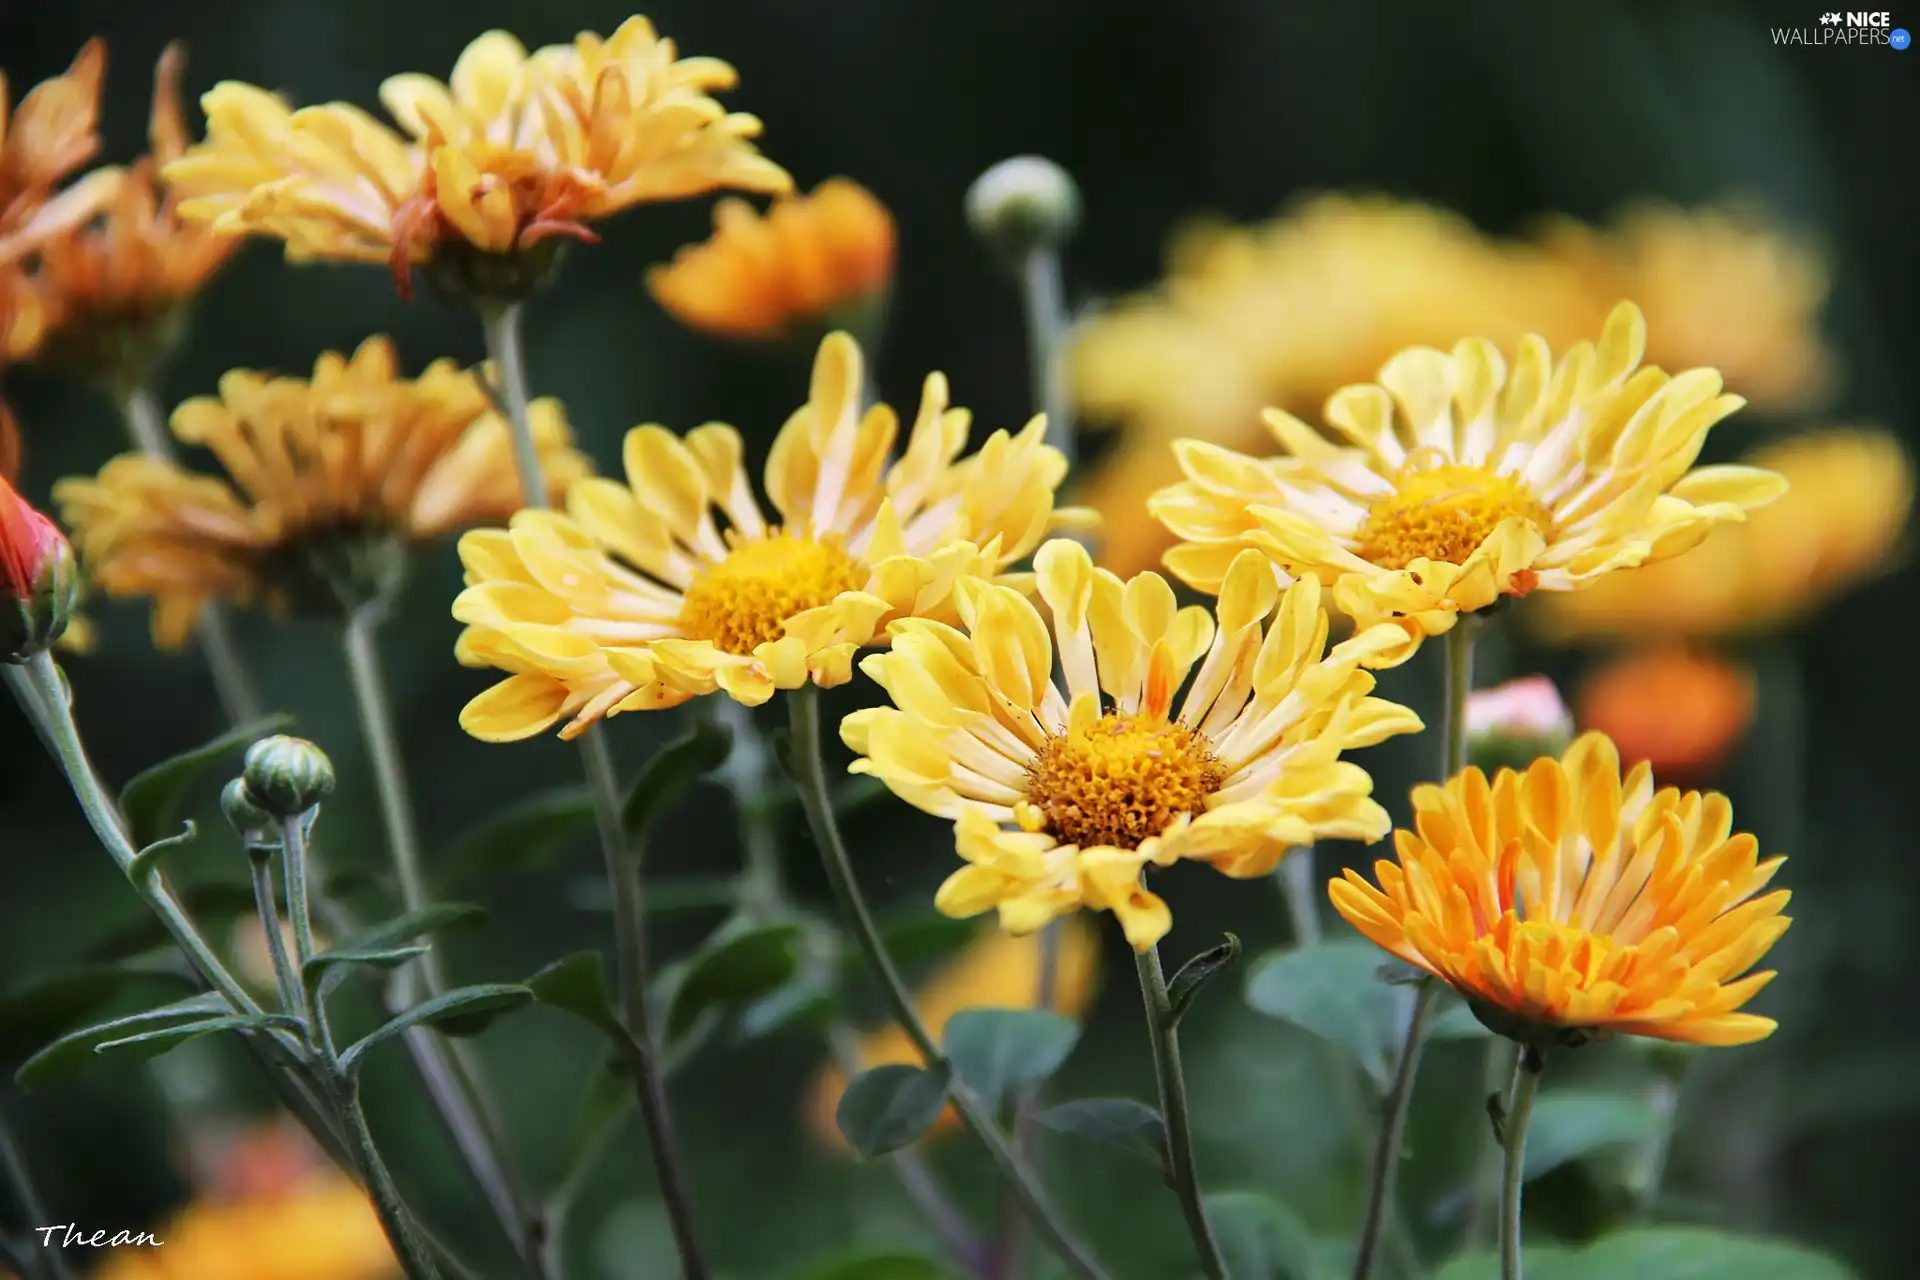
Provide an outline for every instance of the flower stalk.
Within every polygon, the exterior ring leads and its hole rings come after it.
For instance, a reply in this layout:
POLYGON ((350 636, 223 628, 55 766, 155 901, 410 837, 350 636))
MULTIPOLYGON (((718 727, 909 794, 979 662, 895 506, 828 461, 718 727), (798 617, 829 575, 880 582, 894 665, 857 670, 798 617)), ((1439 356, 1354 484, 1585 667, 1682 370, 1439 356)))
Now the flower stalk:
MULTIPOLYGON (((0 1111, 0 1179, 9 1190, 27 1222, 37 1224, 50 1223, 52 1219, 45 1208, 31 1174, 4 1114, 0 1111)), ((38 1250, 28 1250, 26 1256, 33 1269, 33 1280, 70 1280, 71 1273, 67 1267, 60 1248, 49 1239, 46 1247, 38 1250)))
POLYGON ((1204 1274, 1209 1280, 1227 1280, 1228 1274, 1203 1203, 1192 1145, 1191 1122, 1175 1020, 1157 945, 1136 953, 1136 966, 1143 994, 1160 1106, 1167 1133, 1170 1180, 1178 1198, 1204 1274))
POLYGON ((1500 1133, 1505 1160, 1501 1202, 1500 1259, 1502 1280, 1522 1280, 1523 1266, 1521 1251, 1521 1209, 1526 1135, 1543 1068, 1543 1060, 1536 1049, 1529 1047, 1523 1049, 1511 1092, 1505 1107, 1500 1133))
POLYGON ((983 1100, 954 1072, 953 1065, 927 1027, 885 945, 877 925, 853 877, 852 866, 835 819, 821 751, 818 689, 810 684, 788 694, 793 776, 837 903, 880 986, 892 1016, 918 1050, 926 1068, 946 1074, 949 1098, 967 1127, 982 1144, 1042 1240, 1083 1280, 1104 1280, 1105 1273, 1061 1221, 1042 1188, 1014 1152, 983 1100))

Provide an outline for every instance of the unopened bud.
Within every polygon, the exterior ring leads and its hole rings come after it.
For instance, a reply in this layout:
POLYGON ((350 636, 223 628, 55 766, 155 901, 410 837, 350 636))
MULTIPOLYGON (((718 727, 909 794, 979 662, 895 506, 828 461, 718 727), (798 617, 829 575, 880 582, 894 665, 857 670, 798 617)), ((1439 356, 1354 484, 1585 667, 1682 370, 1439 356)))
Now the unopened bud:
POLYGON ((1490 772, 1503 766, 1523 771, 1535 758, 1560 755, 1573 740, 1574 720, 1554 683, 1542 675, 1519 679, 1469 695, 1465 712, 1470 762, 1490 772))
POLYGON ((255 802, 245 781, 239 777, 227 783, 221 794, 221 805, 224 815, 248 847, 277 844, 276 821, 273 815, 255 802))
POLYGON ((310 741, 285 735, 275 735, 256 742, 246 754, 242 778, 247 799, 274 818, 293 818, 317 806, 335 787, 335 774, 328 756, 310 741))
POLYGON ((72 548, 57 526, 23 499, 5 478, 0 476, 0 662, 19 663, 51 646, 66 630, 75 608, 80 583, 72 548))
POLYGON ((1074 232, 1080 219, 1080 195, 1071 177, 1055 162, 1035 155, 1007 159, 989 168, 970 186, 965 199, 966 215, 974 233, 1011 262, 1019 262, 1037 248, 1062 245, 1074 232))

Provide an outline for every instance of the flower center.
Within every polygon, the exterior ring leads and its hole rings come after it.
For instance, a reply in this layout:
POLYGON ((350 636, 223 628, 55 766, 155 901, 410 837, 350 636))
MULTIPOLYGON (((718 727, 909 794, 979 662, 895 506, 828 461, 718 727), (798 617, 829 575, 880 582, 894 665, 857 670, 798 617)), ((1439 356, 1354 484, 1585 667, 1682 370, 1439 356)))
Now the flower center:
POLYGON ((841 593, 860 589, 865 584, 866 572, 835 540, 823 542, 782 533, 737 545, 723 560, 699 574, 685 592, 679 623, 687 637, 709 641, 726 653, 749 656, 757 646, 781 639, 786 621, 802 612, 829 604, 841 593))
POLYGON ((1396 490, 1374 502, 1358 535, 1357 554, 1371 563, 1398 571, 1420 557, 1461 565, 1502 521, 1514 517, 1525 518, 1544 534, 1551 526, 1552 514, 1517 477, 1497 474, 1485 468, 1451 463, 1421 467, 1417 453, 1396 478, 1396 490))
POLYGON ((1047 830, 1063 843, 1086 847, 1100 845, 1131 849, 1163 831, 1181 814, 1200 812, 1226 775, 1205 737, 1183 724, 1149 716, 1111 713, 1079 729, 1049 739, 1029 768, 1028 801, 1044 815, 1047 830))

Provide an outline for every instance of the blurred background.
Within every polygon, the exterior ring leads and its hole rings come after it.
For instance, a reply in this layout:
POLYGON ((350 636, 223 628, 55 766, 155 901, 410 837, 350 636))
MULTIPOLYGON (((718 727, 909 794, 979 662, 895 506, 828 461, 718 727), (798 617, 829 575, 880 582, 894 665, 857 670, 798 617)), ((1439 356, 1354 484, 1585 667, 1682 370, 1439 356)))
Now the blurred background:
MULTIPOLYGON (((896 217, 900 256, 876 372, 885 399, 911 407, 925 372, 942 369, 984 433, 1032 412, 1018 296, 966 229, 961 197, 984 167, 1018 152, 1052 156, 1080 182, 1086 217, 1064 260, 1069 299, 1090 317, 1073 362, 1092 497, 1130 481, 1128 460, 1193 432, 1260 452, 1255 410, 1275 402, 1311 418, 1327 392, 1406 343, 1543 330, 1562 348, 1626 295, 1647 306, 1656 361, 1715 364, 1755 403, 1713 433, 1711 461, 1836 427, 1874 427, 1917 445, 1912 353, 1920 347, 1920 181, 1899 157, 1920 113, 1920 51, 1776 44, 1769 28, 1816 26, 1815 5, 1284 4, 1274 0, 980 0, 662 1, 648 15, 687 52, 727 58, 742 76, 727 104, 765 119, 764 148, 806 187, 837 174, 865 184, 896 217), (1735 212, 1687 230, 1630 215, 1648 203, 1735 212), (1300 204, 1326 191, 1419 204, 1300 204), (1311 340, 1316 358, 1302 375, 1284 358, 1311 340)), ((1544 671, 1629 753, 1731 793, 1738 825, 1784 853, 1797 923, 1770 958, 1782 975, 1754 1006, 1782 1023, 1766 1043, 1702 1056, 1686 1082, 1657 1215, 1796 1236, 1888 1280, 1920 1273, 1909 1172, 1920 1143, 1920 1036, 1907 1017, 1920 964, 1920 802, 1906 712, 1919 616, 1896 449, 1822 471, 1805 503, 1716 560, 1751 593, 1716 605, 1710 578, 1669 575, 1646 616, 1517 609, 1483 648, 1478 683, 1544 671)), ((223 77, 374 109, 380 79, 406 69, 444 76, 469 38, 497 25, 536 45, 615 27, 629 11, 595 1, 257 0, 247 3, 0 5, 0 57, 15 92, 64 68, 87 36, 108 37, 104 159, 123 162, 143 149, 153 63, 169 38, 187 41, 189 98, 223 77)), ((758 451, 805 394, 806 355, 724 343, 677 324, 643 289, 643 270, 709 233, 707 201, 627 215, 531 303, 527 328, 534 391, 563 397, 583 446, 608 471, 633 423, 732 422, 758 451)), ((820 1137, 806 1100, 825 1051, 800 1029, 749 1043, 721 1035, 673 1085, 702 1215, 727 1275, 793 1276, 862 1245, 924 1246, 926 1233, 883 1167, 857 1165, 820 1137)), ((1267 1192, 1326 1237, 1358 1219, 1359 1135, 1337 1108, 1310 1105, 1342 1066, 1317 1039, 1252 1012, 1223 987, 1187 1023, 1202 1168, 1210 1187, 1267 1192)), ((193 1191, 160 1099, 200 1108, 215 1090, 268 1106, 235 1047, 199 1044, 146 1068, 106 1066, 28 1095, 0 1088, 59 1219, 108 1226, 158 1223, 193 1191)), ((254 243, 208 286, 163 385, 169 407, 237 366, 305 373, 317 353, 391 333, 407 365, 482 355, 473 318, 426 295, 406 306, 379 268, 285 266, 277 245, 254 243)), ((492 747, 464 737, 455 716, 488 679, 451 662, 458 569, 450 544, 420 558, 384 647, 431 859, 448 865, 463 836, 507 800, 576 781, 576 755, 556 740, 492 747)), ((82 959, 138 914, 22 719, 0 707, 0 993, 82 959)), ((224 727, 198 655, 154 653, 141 603, 94 601, 98 648, 67 664, 97 764, 116 782, 224 727)), ((383 865, 379 821, 335 639, 327 629, 243 616, 238 633, 271 701, 334 755, 342 785, 321 826, 336 863, 383 865)), ((576 838, 541 868, 448 887, 493 909, 485 929, 447 942, 460 980, 509 980, 607 936, 589 840, 576 838)), ((1187 1264, 1175 1206, 1147 1170, 1066 1138, 1045 1149, 1060 1197, 1120 1277, 1181 1276, 1187 1264)), ((509 1092, 511 1125, 537 1181, 553 1178, 597 1048, 589 1031, 534 1011, 477 1041, 509 1092)), ((1455 1186, 1480 1133, 1478 1046, 1439 1044, 1421 1081, 1405 1189, 1416 1235, 1440 1258, 1459 1229, 1455 1186)), ((669 1275, 671 1251, 637 1137, 622 1132, 573 1216, 576 1275, 669 1275)), ((7 375, 28 445, 23 490, 32 500, 125 447, 110 404, 27 366, 7 375)), ((492 1236, 397 1055, 368 1093, 403 1180, 433 1217, 485 1252, 492 1236)), ((1058 1092, 1151 1095, 1139 1005, 1118 931, 1099 919, 1101 986, 1058 1092)), ((1286 941, 1286 915, 1275 887, 1181 867, 1167 874, 1174 960, 1238 932, 1253 954, 1286 941)), ((851 819, 869 891, 907 914, 924 914, 952 859, 942 826, 885 800, 851 819)), ((1569 1163, 1529 1193, 1530 1226, 1581 1239, 1626 1213, 1617 1151, 1569 1163)), ((655 882, 727 872, 740 863, 718 792, 700 792, 656 838, 655 882)), ((245 867, 214 810, 218 769, 191 796, 207 832, 181 877, 242 882, 245 867)), ((1379 795, 1397 815, 1439 748, 1431 734, 1368 752, 1379 795)), ((931 1158, 983 1212, 996 1201, 984 1164, 964 1141, 937 1141, 931 1158)), ((1654 1090, 1658 1075, 1631 1045, 1589 1049, 1578 1070, 1654 1090)), ((679 730, 678 716, 624 715, 611 728, 624 767, 679 730)), ((697 905, 655 917, 662 958, 694 946, 720 915, 697 905)), ((1437 722, 1437 649, 1382 683, 1437 722)), ((795 894, 825 904, 811 843, 795 822, 784 849, 795 894)), ((1143 540, 1144 516, 1109 518, 1116 549, 1143 540)), ((1368 855, 1324 847, 1322 872, 1368 855)))

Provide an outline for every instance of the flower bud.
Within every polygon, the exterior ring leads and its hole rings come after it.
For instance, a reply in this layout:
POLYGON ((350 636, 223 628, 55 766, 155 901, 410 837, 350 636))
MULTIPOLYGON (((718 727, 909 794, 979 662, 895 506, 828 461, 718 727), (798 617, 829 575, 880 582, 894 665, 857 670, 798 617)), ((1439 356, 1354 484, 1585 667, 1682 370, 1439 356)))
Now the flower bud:
POLYGON ((1080 218, 1080 195, 1071 177, 1057 164, 1040 156, 1023 156, 1007 159, 989 168, 970 187, 965 198, 966 216, 975 234, 1010 261, 1018 263, 1037 248, 1060 245, 1072 235, 1080 218))
POLYGON ((255 802, 244 779, 236 778, 228 782, 221 792, 220 803, 225 816, 247 846, 278 844, 275 817, 255 802))
POLYGON ((334 769, 325 753, 309 741, 285 735, 275 735, 256 742, 246 754, 242 779, 247 799, 274 818, 293 818, 317 806, 335 787, 334 769))
POLYGON ((1507 682, 1496 687, 1471 693, 1467 699, 1466 724, 1470 762, 1489 772, 1502 766, 1523 770, 1538 756, 1559 756, 1573 740, 1574 720, 1553 682, 1547 676, 1533 676, 1507 682))
POLYGON ((4 478, 0 476, 0 661, 18 663, 47 648, 65 632, 74 610, 79 589, 79 575, 70 544, 55 524, 25 501, 4 478))

